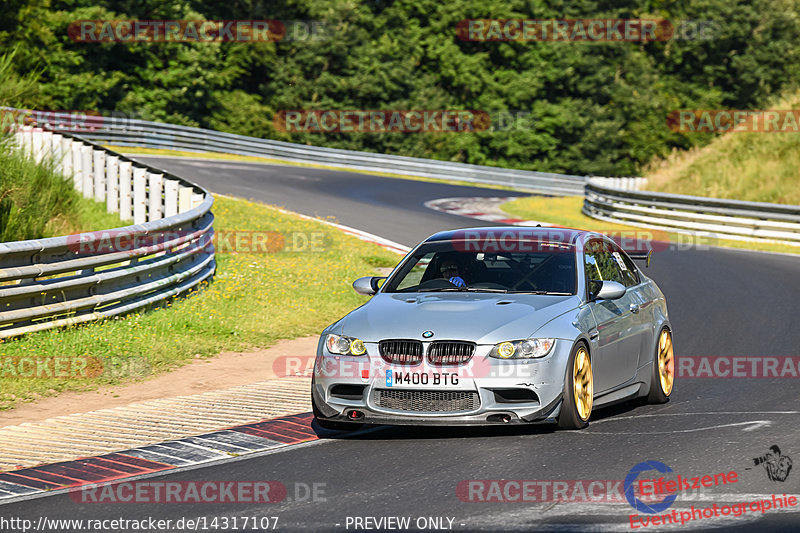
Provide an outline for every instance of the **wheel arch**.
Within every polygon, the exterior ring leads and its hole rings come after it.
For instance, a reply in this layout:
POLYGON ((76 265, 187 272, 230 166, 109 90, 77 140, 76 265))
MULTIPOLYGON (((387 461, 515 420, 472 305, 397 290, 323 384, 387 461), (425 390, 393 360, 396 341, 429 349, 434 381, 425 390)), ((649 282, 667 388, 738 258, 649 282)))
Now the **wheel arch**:
MULTIPOLYGON (((570 355, 574 351, 579 344, 583 344, 585 347, 589 358, 589 362, 593 365, 593 357, 590 340, 585 334, 581 334, 573 340, 570 350, 570 355)), ((563 383, 562 392, 566 392, 569 381, 568 378, 568 373, 572 371, 568 363, 569 357, 564 367, 563 383)))

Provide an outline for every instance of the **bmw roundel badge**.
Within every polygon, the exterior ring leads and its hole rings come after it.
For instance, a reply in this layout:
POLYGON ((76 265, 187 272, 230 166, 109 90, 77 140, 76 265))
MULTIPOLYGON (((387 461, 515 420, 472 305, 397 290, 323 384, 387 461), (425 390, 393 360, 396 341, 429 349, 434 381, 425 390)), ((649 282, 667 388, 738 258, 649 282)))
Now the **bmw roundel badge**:
POLYGON ((433 331, 427 330, 422 333, 422 337, 428 339, 426 338, 430 338, 434 335, 433 331))

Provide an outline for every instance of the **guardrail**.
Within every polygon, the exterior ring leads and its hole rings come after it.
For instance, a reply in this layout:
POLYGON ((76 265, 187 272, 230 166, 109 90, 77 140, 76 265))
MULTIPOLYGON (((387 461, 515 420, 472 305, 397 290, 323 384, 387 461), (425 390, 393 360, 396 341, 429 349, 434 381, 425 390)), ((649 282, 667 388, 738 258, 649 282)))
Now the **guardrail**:
POLYGON ((591 178, 586 185, 583 213, 597 219, 677 232, 706 233, 709 237, 737 240, 764 241, 800 246, 800 206, 753 202, 690 196, 644 191, 624 190, 614 187, 609 178, 591 178))
MULTIPOLYGON (((74 116, 67 113, 46 113, 46 119, 50 127, 59 131, 79 131, 83 137, 98 142, 120 146, 131 146, 199 152, 214 152, 271 158, 285 161, 318 164, 356 170, 363 170, 405 175, 497 185, 555 195, 581 195, 587 177, 520 170, 426 159, 311 146, 225 133, 206 129, 174 125, 135 119, 123 119, 89 115, 81 118, 80 124, 75 124, 74 116)), ((10 110, 19 113, 25 110, 10 110)))
POLYGON ((61 131, 81 130, 84 137, 109 144, 173 150, 226 153, 264 157, 286 161, 322 164, 335 167, 496 185, 554 195, 584 195, 583 213, 598 219, 678 232, 707 233, 712 237, 740 240, 769 241, 797 245, 800 207, 775 204, 736 201, 641 191, 646 185, 645 178, 599 178, 518 170, 302 145, 225 133, 205 129, 173 125, 134 119, 84 115, 76 125, 74 115, 67 113, 45 113, 39 118, 36 113, 23 110, 9 110, 15 113, 30 113, 33 120, 45 121, 61 131))
POLYGON ((14 133, 17 147, 37 161, 52 158, 57 169, 86 197, 106 202, 107 211, 120 214, 121 220, 133 220, 133 225, 90 233, 34 240, 0 243, 0 339, 55 327, 76 324, 127 313, 154 304, 191 289, 212 276, 216 267, 213 244, 213 197, 203 188, 163 171, 127 158, 80 137, 25 127, 14 133))

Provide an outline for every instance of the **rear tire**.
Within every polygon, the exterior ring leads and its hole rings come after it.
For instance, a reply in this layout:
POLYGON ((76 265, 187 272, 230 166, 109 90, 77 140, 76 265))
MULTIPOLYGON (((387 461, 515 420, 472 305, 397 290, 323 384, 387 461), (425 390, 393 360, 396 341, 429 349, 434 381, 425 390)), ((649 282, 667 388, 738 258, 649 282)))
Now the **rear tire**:
POLYGON ((647 398, 648 403, 661 404, 668 402, 674 388, 675 368, 674 370, 675 363, 671 332, 669 328, 664 327, 659 334, 654 356, 651 377, 650 389, 647 398))
POLYGON ((558 427, 562 429, 574 430, 581 429, 587 426, 591 413, 593 401, 593 377, 588 349, 582 341, 574 346, 568 362, 566 389, 558 418, 558 427))

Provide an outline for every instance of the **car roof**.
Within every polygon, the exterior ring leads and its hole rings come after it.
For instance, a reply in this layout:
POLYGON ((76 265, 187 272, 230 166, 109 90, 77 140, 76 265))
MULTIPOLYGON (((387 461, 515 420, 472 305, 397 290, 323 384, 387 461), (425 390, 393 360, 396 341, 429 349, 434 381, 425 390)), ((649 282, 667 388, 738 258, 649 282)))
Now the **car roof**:
POLYGON ((579 237, 585 239, 592 237, 602 238, 602 235, 594 232, 570 228, 556 227, 503 226, 489 226, 485 227, 464 228, 439 232, 427 238, 424 242, 437 242, 470 239, 486 239, 509 238, 525 241, 548 242, 571 244, 575 242, 579 237))

